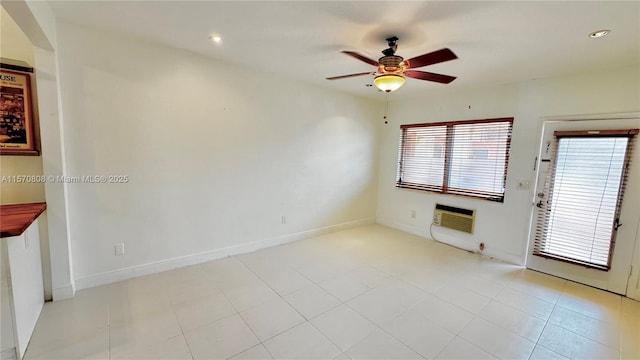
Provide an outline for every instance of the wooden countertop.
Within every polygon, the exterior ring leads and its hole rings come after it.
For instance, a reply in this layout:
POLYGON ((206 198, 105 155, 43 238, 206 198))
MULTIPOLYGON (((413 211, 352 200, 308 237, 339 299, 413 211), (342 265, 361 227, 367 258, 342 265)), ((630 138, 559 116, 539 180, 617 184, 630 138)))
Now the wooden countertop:
POLYGON ((9 205, 0 205, 0 237, 9 237, 21 235, 46 208, 46 203, 40 203, 13 204, 9 205))

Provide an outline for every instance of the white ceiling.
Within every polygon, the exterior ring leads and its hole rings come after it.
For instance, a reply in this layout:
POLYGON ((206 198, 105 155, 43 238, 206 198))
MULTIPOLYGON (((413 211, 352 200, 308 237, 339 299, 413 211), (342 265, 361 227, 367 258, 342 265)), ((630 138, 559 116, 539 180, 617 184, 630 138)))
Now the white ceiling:
POLYGON ((409 58, 448 46, 459 56, 458 60, 426 67, 421 70, 458 76, 453 83, 446 85, 411 79, 398 91, 410 95, 452 87, 473 87, 517 82, 530 79, 579 73, 640 63, 640 2, 590 1, 415 1, 411 2, 317 1, 197 1, 193 2, 177 1, 54 1, 51 5, 56 15, 71 22, 124 33, 174 47, 186 49, 217 59, 264 71, 275 73, 341 91, 368 96, 378 96, 376 89, 364 86, 372 81, 373 76, 327 81, 324 77, 376 70, 371 66, 339 53, 343 50, 352 50, 374 59, 381 56, 380 51, 386 47, 385 38, 394 35, 400 37, 397 54, 409 58), (609 36, 597 39, 588 38, 588 33, 601 29, 613 30, 609 36), (212 33, 218 33, 224 37, 223 46, 214 46, 207 37, 212 33))

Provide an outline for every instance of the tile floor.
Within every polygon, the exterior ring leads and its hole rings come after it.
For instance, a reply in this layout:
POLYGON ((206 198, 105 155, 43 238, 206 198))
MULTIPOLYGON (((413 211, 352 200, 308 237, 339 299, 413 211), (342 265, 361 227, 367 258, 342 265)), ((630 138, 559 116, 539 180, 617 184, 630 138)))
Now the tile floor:
POLYGON ((69 300, 46 304, 26 354, 26 359, 421 359, 591 359, 640 359, 640 303, 612 294, 489 259, 378 225, 372 225, 334 233, 264 250, 82 291, 69 300))

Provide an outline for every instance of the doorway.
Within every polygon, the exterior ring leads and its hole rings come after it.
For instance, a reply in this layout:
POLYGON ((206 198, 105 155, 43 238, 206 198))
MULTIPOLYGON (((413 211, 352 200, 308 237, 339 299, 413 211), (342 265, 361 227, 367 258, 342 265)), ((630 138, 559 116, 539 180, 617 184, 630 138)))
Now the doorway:
POLYGON ((640 219, 640 179, 637 142, 640 119, 628 119, 549 121, 544 123, 538 163, 534 207, 527 262, 528 268, 575 281, 594 287, 624 295, 628 294, 629 280, 632 271, 638 223, 640 219))

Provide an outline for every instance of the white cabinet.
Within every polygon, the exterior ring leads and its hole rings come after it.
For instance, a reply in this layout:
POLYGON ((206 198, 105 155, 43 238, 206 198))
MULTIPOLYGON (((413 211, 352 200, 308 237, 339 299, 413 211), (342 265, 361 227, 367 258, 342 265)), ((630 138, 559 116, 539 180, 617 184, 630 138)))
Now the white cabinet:
POLYGON ((10 359, 16 356, 15 353, 15 345, 13 319, 13 312, 11 300, 9 281, 9 266, 5 246, 0 246, 0 359, 10 359))
MULTIPOLYGON (((1 306, 2 314, 1 324, 3 333, 0 339, 7 342, 12 340, 19 359, 23 357, 39 316, 44 304, 43 284, 38 221, 37 219, 20 235, 1 239, 2 253, 2 287, 2 302, 1 306), (4 330, 8 330, 13 327, 13 336, 3 334, 4 330), (8 291, 5 295, 5 284, 8 291), (10 314, 5 314, 8 309, 10 314)), ((3 343, 1 350, 5 353, 7 345, 3 343)))

